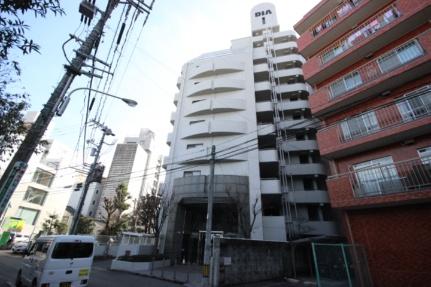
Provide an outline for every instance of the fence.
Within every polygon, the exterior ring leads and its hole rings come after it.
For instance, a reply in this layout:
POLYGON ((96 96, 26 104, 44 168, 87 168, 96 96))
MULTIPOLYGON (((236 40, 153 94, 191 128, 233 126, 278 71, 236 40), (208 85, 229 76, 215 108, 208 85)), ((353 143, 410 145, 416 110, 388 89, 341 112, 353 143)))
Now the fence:
POLYGON ((358 245, 340 244, 332 244, 312 243, 313 256, 316 274, 317 287, 331 287, 335 286, 340 287, 369 287, 373 286, 368 267, 366 254, 363 246, 358 245))

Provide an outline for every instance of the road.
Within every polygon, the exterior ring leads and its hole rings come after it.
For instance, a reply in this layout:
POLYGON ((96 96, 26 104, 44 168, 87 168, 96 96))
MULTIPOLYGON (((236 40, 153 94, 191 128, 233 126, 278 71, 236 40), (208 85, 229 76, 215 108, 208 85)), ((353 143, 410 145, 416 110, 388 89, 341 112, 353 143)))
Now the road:
MULTIPOLYGON (((119 286, 136 287, 140 287, 144 286, 149 287, 177 287, 182 285, 147 277, 135 275, 127 273, 107 270, 110 261, 95 261, 92 270, 90 277, 89 287, 115 287, 119 286)), ((10 251, 0 250, 0 287, 9 286, 14 286, 15 277, 20 266, 22 258, 20 255, 13 255, 10 251)))

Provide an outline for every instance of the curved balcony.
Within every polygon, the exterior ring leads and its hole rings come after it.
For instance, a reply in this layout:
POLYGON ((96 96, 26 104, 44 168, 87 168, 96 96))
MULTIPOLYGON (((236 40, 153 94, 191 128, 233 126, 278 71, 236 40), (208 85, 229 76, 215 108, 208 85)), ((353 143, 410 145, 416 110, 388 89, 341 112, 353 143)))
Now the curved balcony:
MULTIPOLYGON (((204 147, 196 147, 198 148, 189 149, 179 158, 180 164, 209 164, 210 158, 209 149, 204 147)), ((217 154, 217 162, 228 162, 247 161, 247 154, 245 153, 233 155, 228 151, 217 154)))
POLYGON ((187 127, 183 134, 183 139, 213 136, 219 136, 230 135, 243 134, 247 132, 247 126, 246 122, 241 121, 219 120, 213 120, 207 121, 201 123, 197 123, 187 127))
POLYGON ((309 99, 312 112, 316 117, 332 114, 355 103, 394 89, 412 80, 416 79, 429 73, 431 69, 431 44, 428 40, 431 36, 431 29, 428 29, 401 45, 381 55, 365 64, 317 90, 309 99))
POLYGON ((168 133, 167 137, 167 141, 166 142, 168 146, 172 146, 171 145, 173 138, 173 132, 169 133, 168 133))
POLYGON ((178 112, 172 112, 170 116, 170 122, 173 126, 174 125, 177 113, 178 112))
POLYGON ((283 63, 284 64, 287 66, 291 65, 292 66, 302 66, 306 61, 303 56, 302 56, 299 54, 287 54, 289 55, 279 56, 274 58, 274 63, 278 65, 280 67, 284 67, 283 63))
POLYGON ((296 164, 288 164, 286 163, 282 168, 285 174, 290 176, 291 175, 325 175, 327 174, 326 169, 323 164, 319 163, 296 164))
POLYGON ((278 106, 278 108, 280 111, 299 110, 309 109, 309 104, 307 100, 298 100, 294 101, 285 101, 281 102, 278 106))
POLYGON ((294 129, 298 129, 313 128, 317 127, 317 125, 313 120, 309 119, 301 119, 297 120, 284 120, 280 121, 279 126, 280 129, 287 129, 285 130, 294 129))
POLYGON ((282 69, 275 71, 275 77, 280 79, 285 78, 297 77, 298 76, 303 76, 303 70, 300 68, 290 68, 288 69, 282 69))
POLYGON ((276 50, 276 55, 279 56, 283 54, 287 54, 294 51, 297 51, 298 47, 296 41, 291 41, 287 42, 277 43, 273 45, 275 52, 276 50))
POLYGON ((244 83, 242 80, 226 79, 217 79, 213 80, 207 80, 200 82, 196 81, 194 83, 190 81, 187 83, 186 93, 185 93, 187 97, 216 93, 235 91, 244 89, 244 83))
POLYGON ((428 21, 429 16, 431 12, 431 5, 425 1, 419 4, 411 5, 410 0, 399 0, 394 2, 390 6, 386 7, 374 16, 352 30, 341 38, 330 45, 312 57, 305 63, 303 67, 307 80, 311 84, 318 84, 346 68, 348 68, 351 64, 359 61, 390 43, 396 40, 402 35, 412 31, 428 21))
POLYGON ((179 98, 179 93, 175 93, 173 102, 175 106, 177 106, 179 98))
POLYGON ((245 100, 239 99, 209 99, 194 103, 191 105, 189 105, 185 113, 185 116, 193 116, 209 114, 227 112, 246 110, 246 104, 245 100))
POLYGON ((256 60, 261 59, 265 59, 267 58, 267 54, 265 48, 261 47, 257 48, 254 48, 253 51, 253 59, 256 60))
POLYGON ((292 140, 290 141, 286 141, 282 142, 282 150, 286 152, 305 151, 318 150, 319 148, 316 140, 292 140))
POLYGON ((293 84, 282 84, 277 86, 277 92, 281 94, 294 93, 300 92, 303 93, 310 93, 311 91, 311 87, 306 83, 297 83, 293 84))
POLYGON ((255 90, 256 92, 267 91, 271 90, 271 85, 269 81, 264 81, 262 82, 258 82, 254 84, 255 90))
POLYGON ((353 116, 318 131, 317 135, 320 147, 320 151, 322 155, 330 158, 337 158, 359 153, 367 150, 374 149, 419 136, 431 133, 431 105, 427 104, 431 101, 431 86, 425 86, 407 94, 402 98, 392 103, 378 107, 365 113, 353 116))
POLYGON ((194 79, 202 77, 206 77, 216 75, 243 71, 245 66, 244 62, 228 60, 226 59, 215 59, 211 62, 206 62, 192 65, 189 69, 189 78, 194 79))
POLYGON ((254 65, 253 70, 255 74, 258 73, 264 73, 264 72, 268 73, 269 71, 268 64, 264 63, 262 64, 254 65))

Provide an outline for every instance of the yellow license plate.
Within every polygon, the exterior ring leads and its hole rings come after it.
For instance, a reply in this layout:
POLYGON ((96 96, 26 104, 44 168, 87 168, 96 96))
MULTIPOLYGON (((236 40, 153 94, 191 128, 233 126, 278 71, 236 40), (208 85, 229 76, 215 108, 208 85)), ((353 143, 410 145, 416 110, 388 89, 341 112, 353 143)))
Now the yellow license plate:
POLYGON ((80 269, 79 272, 79 277, 88 276, 89 274, 89 269, 80 269))
POLYGON ((71 287, 71 282, 62 282, 61 284, 60 282, 60 287, 71 287))

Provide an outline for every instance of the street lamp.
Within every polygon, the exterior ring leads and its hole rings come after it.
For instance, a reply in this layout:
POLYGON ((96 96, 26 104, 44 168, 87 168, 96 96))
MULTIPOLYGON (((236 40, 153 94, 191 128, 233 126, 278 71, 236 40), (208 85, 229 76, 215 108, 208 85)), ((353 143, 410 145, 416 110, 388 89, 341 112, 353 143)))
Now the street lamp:
POLYGON ((62 116, 67 106, 70 101, 71 94, 72 94, 77 91, 83 90, 87 90, 102 94, 110 97, 122 100, 124 102, 131 107, 135 107, 138 103, 134 100, 126 98, 123 98, 107 93, 94 89, 85 87, 79 87, 81 88, 72 89, 74 90, 70 91, 68 95, 64 97, 60 103, 59 104, 56 113, 57 116, 62 116))

